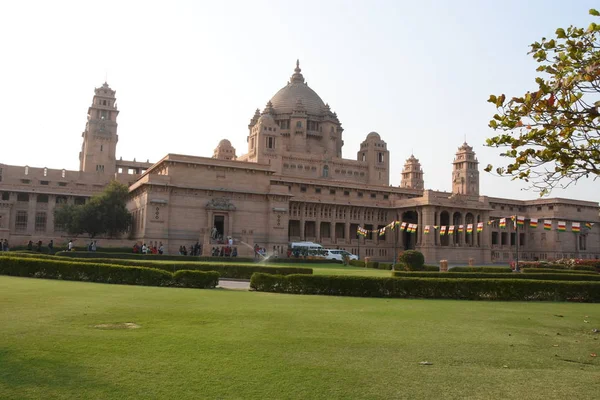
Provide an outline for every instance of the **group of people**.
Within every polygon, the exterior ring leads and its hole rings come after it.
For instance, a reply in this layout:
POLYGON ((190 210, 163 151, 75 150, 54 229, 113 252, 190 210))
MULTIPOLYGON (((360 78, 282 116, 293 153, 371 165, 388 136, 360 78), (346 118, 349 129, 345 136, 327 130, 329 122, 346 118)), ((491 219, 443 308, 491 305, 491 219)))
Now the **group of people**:
POLYGON ((196 244, 190 245, 189 250, 184 246, 180 246, 179 251, 179 255, 181 255, 200 256, 202 253, 202 244, 201 246, 198 241, 196 244))
POLYGON ((255 259, 259 259, 261 257, 266 257, 266 249, 262 247, 261 247, 257 244, 255 244, 254 247, 254 257, 255 259))
MULTIPOLYGON (((42 240, 39 240, 35 246, 36 250, 36 251, 41 252, 43 244, 42 240)), ((53 240, 50 240, 47 247, 49 253, 53 252, 53 249, 54 245, 53 240)), ((30 240, 27 245, 27 250, 32 251, 34 250, 34 245, 33 241, 30 240)), ((3 251, 8 251, 8 243, 5 239, 6 245, 6 249, 3 251)))
POLYGON ((136 242, 133 246, 133 253, 142 254, 164 254, 164 247, 161 241, 158 245, 155 244, 147 245, 144 242, 141 246, 137 243, 136 242))
POLYGON ((0 251, 9 251, 9 244, 7 239, 0 239, 0 251))
POLYGON ((238 256, 238 252, 237 247, 232 247, 228 245, 228 246, 217 247, 213 247, 211 251, 211 256, 216 257, 236 257, 238 256))

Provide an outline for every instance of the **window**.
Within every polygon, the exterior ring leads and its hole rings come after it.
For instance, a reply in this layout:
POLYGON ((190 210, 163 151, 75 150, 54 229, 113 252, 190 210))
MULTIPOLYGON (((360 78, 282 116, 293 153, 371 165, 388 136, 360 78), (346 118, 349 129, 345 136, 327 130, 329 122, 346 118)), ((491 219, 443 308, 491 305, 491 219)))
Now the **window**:
POLYGON ((10 197, 10 192, 2 192, 2 200, 4 201, 8 201, 10 197))
POLYGON ((297 121, 296 124, 296 128, 302 128, 302 121, 297 121))
POLYGON ((385 199, 389 199, 389 194, 388 196, 387 194, 382 197, 385 199))
POLYGON ((46 194, 39 194, 37 197, 37 202, 40 203, 48 203, 48 195, 46 194))
POLYGON ((109 114, 108 113, 107 111, 103 110, 102 112, 101 110, 101 115, 100 119, 104 120, 108 119, 109 114))
POLYGON ((266 141, 267 148, 271 149, 275 148, 275 138, 273 137, 268 137, 267 136, 266 141))
POLYGON ((29 194, 25 193, 18 193, 17 196, 17 201, 20 202, 28 202, 29 200, 29 194))
POLYGON ((329 172, 329 168, 326 164, 323 168, 323 171, 322 176, 326 178, 327 176, 328 178, 329 172))
POLYGON ((537 209, 537 211, 542 211, 542 207, 540 206, 538 206, 537 209))
POLYGON ((66 204, 67 202, 67 197, 65 196, 57 196, 56 199, 56 204, 66 204))
POLYGON ((378 162, 383 163, 384 161, 384 153, 380 152, 378 154, 378 162))
POLYGON ((29 167, 27 166, 25 166, 25 175, 28 175, 29 169, 29 167))
POLYGON ((62 176, 61 174, 62 178, 65 178, 66 174, 66 170, 64 168, 62 171, 62 176))
POLYGON ((75 197, 74 200, 74 204, 77 205, 84 205, 86 200, 84 197, 75 197))
POLYGON ((507 232, 501 232, 501 245, 503 246, 508 244, 508 236, 507 232))
POLYGON ((21 182, 24 184, 29 184, 31 181, 28 179, 21 179, 21 182))
POLYGON ((307 190, 308 189, 304 186, 301 186, 300 189, 301 192, 305 193, 307 190))
POLYGON ((104 165, 96 165, 96 171, 99 172, 104 172, 104 165))
POLYGON ((321 188, 315 188, 315 193, 320 194, 321 192, 321 188))
POLYGON ((18 210, 16 214, 15 223, 15 231, 17 231, 21 232, 26 231, 27 227, 27 223, 28 217, 27 211, 18 210))
POLYGON ((350 192, 348 191, 344 191, 344 196, 349 196, 350 194, 350 192))
POLYGON ((491 240, 491 244, 494 245, 498 245, 498 232, 492 232, 491 240))
POLYGON ((577 207, 577 212, 581 212, 581 208, 579 207, 577 207))
POLYGON ((516 235, 515 233, 511 233, 510 236, 510 244, 511 246, 516 245, 516 235))
POLYGON ((46 225, 47 217, 46 212, 37 212, 35 218, 35 231, 38 232, 45 232, 46 230, 46 225))
POLYGON ((47 172, 48 172, 47 168, 45 167, 43 171, 43 176, 46 177, 47 176, 47 172))
POLYGON ((372 198, 376 198, 376 194, 375 193, 371 193, 370 196, 372 198))
POLYGON ((40 184, 43 185, 48 185, 49 183, 49 181, 40 181, 40 184))
POLYGON ((333 189, 330 189, 330 193, 331 195, 335 195, 336 193, 337 192, 333 189))
POLYGON ((103 149, 103 145, 101 145, 100 150, 102 153, 103 149))
POLYGON ((548 210, 553 210, 554 208, 554 206, 548 206, 548 210))
POLYGON ((361 198, 363 197, 363 193, 362 192, 358 192, 358 197, 361 198))
POLYGON ((289 129, 290 125, 290 121, 288 120, 281 120, 283 121, 279 121, 280 128, 283 129, 289 129))
POLYGON ((255 141, 254 136, 252 139, 251 137, 250 148, 253 149, 255 148, 255 141))
POLYGON ((67 184, 66 182, 58 182, 58 186, 64 187, 68 185, 67 184))

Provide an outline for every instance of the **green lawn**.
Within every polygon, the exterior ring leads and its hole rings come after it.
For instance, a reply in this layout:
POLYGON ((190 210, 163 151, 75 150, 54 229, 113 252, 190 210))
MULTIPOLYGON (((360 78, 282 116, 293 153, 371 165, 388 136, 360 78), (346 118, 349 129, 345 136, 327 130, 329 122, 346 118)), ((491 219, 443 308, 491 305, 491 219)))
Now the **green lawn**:
POLYGON ((125 286, 18 278, 0 276, 0 399, 129 399, 192 399, 207 398, 278 399, 594 399, 600 392, 600 361, 589 353, 600 353, 600 334, 591 333, 593 328, 600 328, 600 307, 595 304, 477 302, 460 301, 401 300, 282 295, 266 293, 125 286), (96 329, 96 324, 139 323, 140 329, 96 329), (418 365, 422 360, 434 363, 428 366, 418 365))

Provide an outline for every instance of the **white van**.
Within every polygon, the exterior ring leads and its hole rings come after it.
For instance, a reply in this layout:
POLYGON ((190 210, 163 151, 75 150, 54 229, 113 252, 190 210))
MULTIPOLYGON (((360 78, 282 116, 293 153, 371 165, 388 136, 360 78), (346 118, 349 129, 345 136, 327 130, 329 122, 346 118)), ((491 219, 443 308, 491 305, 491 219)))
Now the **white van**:
POLYGON ((343 261, 343 256, 348 256, 350 260, 358 260, 358 256, 350 253, 344 250, 334 249, 325 249, 321 250, 325 253, 325 259, 343 261))

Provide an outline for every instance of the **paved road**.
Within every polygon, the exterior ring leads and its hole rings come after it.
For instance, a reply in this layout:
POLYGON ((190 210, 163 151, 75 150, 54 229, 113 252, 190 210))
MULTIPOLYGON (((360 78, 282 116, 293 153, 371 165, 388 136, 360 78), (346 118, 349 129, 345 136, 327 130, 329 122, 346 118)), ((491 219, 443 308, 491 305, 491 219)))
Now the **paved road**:
POLYGON ((250 288, 250 281, 232 280, 221 279, 220 278, 218 287, 226 289, 241 290, 249 290, 250 288))

